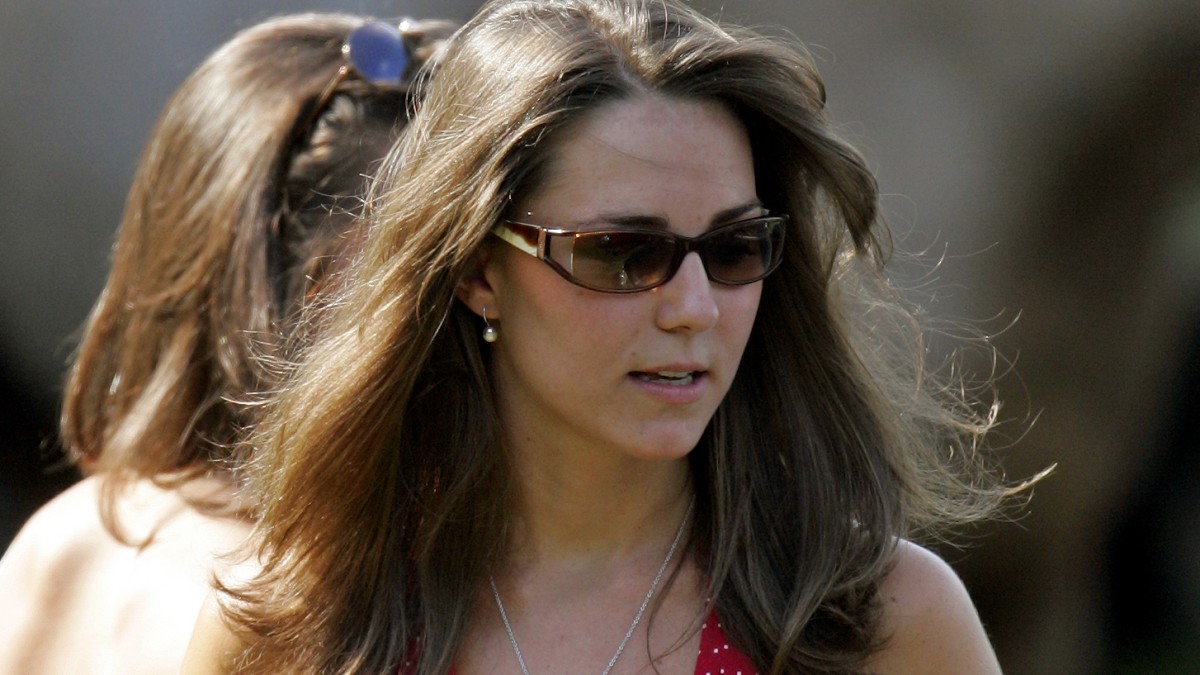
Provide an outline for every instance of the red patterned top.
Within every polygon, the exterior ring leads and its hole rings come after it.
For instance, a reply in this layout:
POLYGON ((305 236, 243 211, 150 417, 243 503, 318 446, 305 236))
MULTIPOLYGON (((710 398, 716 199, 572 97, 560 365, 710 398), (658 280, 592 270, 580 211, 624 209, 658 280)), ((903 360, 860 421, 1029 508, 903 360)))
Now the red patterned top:
POLYGON ((702 628, 699 652, 694 675, 757 675, 757 669, 747 656, 730 644, 714 611, 709 616, 702 628))
MULTIPOLYGON (((751 660, 730 643, 714 611, 702 626, 699 651, 694 675, 757 675, 758 671, 751 660)), ((412 666, 411 662, 404 662, 397 671, 398 675, 405 675, 412 666)), ((453 668, 448 675, 456 675, 453 668)))

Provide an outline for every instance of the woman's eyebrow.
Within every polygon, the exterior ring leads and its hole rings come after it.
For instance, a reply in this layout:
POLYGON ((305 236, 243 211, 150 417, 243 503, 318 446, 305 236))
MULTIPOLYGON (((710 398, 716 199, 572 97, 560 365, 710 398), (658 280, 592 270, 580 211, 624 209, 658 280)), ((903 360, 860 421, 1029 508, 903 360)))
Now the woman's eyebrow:
MULTIPOLYGON (((577 228, 585 229, 600 226, 637 227, 669 230, 669 221, 666 217, 651 215, 618 215, 614 214, 602 215, 576 223, 577 228)), ((750 212, 764 209, 760 200, 755 199, 745 203, 719 211, 710 218, 709 229, 735 221, 750 212)))
POLYGON ((741 205, 726 209, 714 215, 710 222, 710 228, 729 223, 734 221, 752 211, 763 210, 763 205, 760 200, 755 199, 741 205))
POLYGON ((637 227, 659 229, 668 229, 668 220, 662 216, 644 215, 602 215, 579 224, 585 227, 598 226, 602 225, 624 227, 637 227))

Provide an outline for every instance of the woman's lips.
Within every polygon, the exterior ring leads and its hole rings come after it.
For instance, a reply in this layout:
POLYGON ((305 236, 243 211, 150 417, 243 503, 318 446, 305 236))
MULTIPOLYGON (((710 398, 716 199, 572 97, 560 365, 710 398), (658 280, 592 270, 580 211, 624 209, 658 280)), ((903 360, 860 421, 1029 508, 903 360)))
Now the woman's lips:
POLYGON ((654 372, 635 372, 634 376, 642 381, 654 383, 663 384, 670 386, 685 386, 693 383, 696 375, 695 371, 656 371, 654 372))
POLYGON ((708 387, 708 376, 705 370, 664 369, 649 371, 635 371, 630 373, 630 377, 640 389, 654 399, 666 403, 680 405, 692 404, 702 399, 708 387))

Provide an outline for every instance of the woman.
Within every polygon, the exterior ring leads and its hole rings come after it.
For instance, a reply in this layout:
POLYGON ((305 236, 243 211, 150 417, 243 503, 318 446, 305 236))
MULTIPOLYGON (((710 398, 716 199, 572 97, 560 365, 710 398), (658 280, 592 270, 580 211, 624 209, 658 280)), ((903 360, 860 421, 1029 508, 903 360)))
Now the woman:
POLYGON ((824 89, 807 55, 792 46, 710 21, 673 0, 494 0, 453 37, 419 114, 378 177, 367 240, 321 330, 257 429, 253 475, 263 508, 260 575, 206 607, 189 648, 188 672, 459 673, 832 673, 999 672, 987 638, 960 582, 943 562, 904 537, 990 514, 1007 492, 980 470, 974 448, 993 416, 924 379, 910 314, 885 282, 875 182, 857 153, 834 135, 823 113, 824 89))
POLYGON ((106 672, 176 673, 214 570, 228 570, 223 554, 239 546, 249 528, 249 514, 236 498, 234 473, 241 459, 229 449, 251 416, 244 404, 271 384, 271 377, 255 360, 283 351, 298 314, 330 272, 339 252, 352 244, 351 225, 365 193, 365 182, 406 121, 408 82, 447 31, 443 24, 392 26, 351 16, 306 14, 272 19, 243 31, 213 53, 184 83, 168 103, 143 153, 117 237, 108 282, 89 319, 67 383, 62 422, 62 439, 73 460, 89 477, 38 511, 17 537, 0 564, 0 671, 27 673, 106 672))

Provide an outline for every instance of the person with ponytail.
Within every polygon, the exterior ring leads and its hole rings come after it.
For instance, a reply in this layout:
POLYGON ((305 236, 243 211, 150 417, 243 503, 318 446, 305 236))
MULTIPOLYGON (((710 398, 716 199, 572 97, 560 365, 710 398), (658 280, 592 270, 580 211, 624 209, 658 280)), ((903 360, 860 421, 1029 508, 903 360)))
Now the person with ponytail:
POLYGON ((33 515, 0 562, 0 673, 178 673, 193 625, 215 573, 252 565, 227 556, 243 542, 256 514, 240 493, 238 437, 252 424, 258 400, 275 386, 272 363, 302 341, 298 317, 318 302, 344 257, 358 248, 357 221, 367 181, 405 125, 414 102, 409 85, 452 27, 442 22, 388 23, 342 14, 302 14, 271 19, 243 30, 209 56, 184 82, 167 104, 142 154, 117 235, 108 280, 86 324, 65 386, 60 437, 71 460, 86 477, 33 515))

